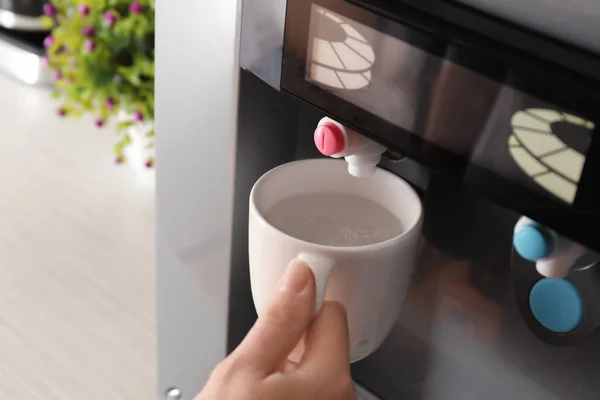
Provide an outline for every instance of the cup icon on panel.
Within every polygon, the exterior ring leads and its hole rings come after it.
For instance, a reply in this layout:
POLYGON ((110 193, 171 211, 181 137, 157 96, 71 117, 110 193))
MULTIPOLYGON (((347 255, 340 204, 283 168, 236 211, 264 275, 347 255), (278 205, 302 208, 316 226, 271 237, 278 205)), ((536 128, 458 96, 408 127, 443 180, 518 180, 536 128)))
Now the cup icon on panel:
POLYGON ((371 81, 371 69, 375 60, 375 53, 367 38, 358 31, 348 19, 331 11, 317 5, 313 5, 312 9, 310 34, 309 65, 307 65, 307 72, 310 80, 336 89, 357 90, 367 87, 371 81))
POLYGON ((515 113, 511 120, 512 131, 508 143, 510 154, 521 170, 547 192, 570 204, 574 202, 578 186, 591 140, 594 123, 571 114, 548 109, 536 108, 529 108, 515 113))

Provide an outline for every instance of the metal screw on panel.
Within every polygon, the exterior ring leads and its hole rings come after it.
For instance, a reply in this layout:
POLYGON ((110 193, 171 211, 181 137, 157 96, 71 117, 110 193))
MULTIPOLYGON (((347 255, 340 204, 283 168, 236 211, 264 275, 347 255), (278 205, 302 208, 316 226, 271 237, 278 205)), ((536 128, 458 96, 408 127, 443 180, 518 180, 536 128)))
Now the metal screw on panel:
POLYGON ((165 396, 167 400, 180 400, 182 397, 182 393, 180 389, 173 387, 168 389, 167 389, 165 393, 165 396))

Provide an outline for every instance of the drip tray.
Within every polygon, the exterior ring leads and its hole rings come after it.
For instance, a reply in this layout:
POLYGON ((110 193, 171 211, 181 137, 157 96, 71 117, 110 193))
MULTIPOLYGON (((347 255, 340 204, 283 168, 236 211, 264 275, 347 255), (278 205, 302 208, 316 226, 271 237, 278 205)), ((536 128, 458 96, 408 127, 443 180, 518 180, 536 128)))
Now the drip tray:
POLYGON ((44 86, 51 86, 53 81, 51 72, 44 67, 42 59, 46 53, 42 44, 45 33, 33 32, 18 32, 5 29, 0 29, 0 72, 10 76, 29 85, 44 86))

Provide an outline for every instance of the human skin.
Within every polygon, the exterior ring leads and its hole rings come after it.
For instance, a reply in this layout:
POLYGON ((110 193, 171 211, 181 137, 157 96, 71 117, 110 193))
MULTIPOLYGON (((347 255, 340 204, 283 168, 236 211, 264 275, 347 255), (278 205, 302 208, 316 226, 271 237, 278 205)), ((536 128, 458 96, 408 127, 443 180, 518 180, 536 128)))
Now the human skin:
POLYGON ((300 261, 291 261, 269 304, 240 345, 222 362, 215 368, 202 392, 197 396, 195 400, 303 400, 310 399, 347 400, 356 399, 350 368, 347 319, 344 307, 338 302, 325 302, 318 314, 314 316, 315 298, 315 282, 311 270, 300 261))

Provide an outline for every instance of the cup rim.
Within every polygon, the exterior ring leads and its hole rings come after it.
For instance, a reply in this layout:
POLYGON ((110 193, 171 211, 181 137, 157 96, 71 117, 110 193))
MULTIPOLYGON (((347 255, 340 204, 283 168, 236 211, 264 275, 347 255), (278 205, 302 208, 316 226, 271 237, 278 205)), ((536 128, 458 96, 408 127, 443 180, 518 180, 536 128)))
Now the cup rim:
POLYGON ((383 174, 391 178, 404 187, 417 201, 419 214, 417 219, 409 228, 404 230, 397 235, 384 241, 366 245, 348 246, 333 246, 320 244, 311 242, 297 238, 283 231, 276 227, 267 220, 259 210, 255 199, 257 189, 270 175, 278 170, 298 164, 321 163, 327 164, 334 163, 346 163, 346 160, 330 159, 322 158, 324 159, 309 159, 297 160, 282 164, 266 172, 256 181, 251 190, 250 195, 250 206, 254 213, 263 224, 283 235, 288 238, 316 249, 341 252, 372 251, 377 251, 381 249, 392 245, 408 236, 420 226, 423 218, 423 207, 422 202, 417 193, 407 181, 396 175, 377 166, 377 173, 383 174))

